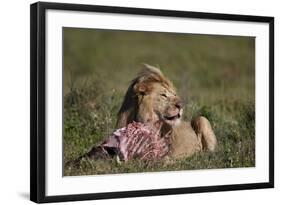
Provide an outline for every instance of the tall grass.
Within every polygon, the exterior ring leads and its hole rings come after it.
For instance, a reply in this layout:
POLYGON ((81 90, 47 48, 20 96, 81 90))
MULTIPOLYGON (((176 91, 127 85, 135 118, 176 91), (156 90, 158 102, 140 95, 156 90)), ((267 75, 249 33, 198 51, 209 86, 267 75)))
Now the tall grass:
POLYGON ((64 163, 64 175, 102 174, 153 171, 239 167, 248 167, 255 166, 255 75, 254 54, 255 46, 254 39, 250 37, 216 36, 137 32, 116 31, 64 28, 64 158, 64 162, 68 162, 82 155, 112 132, 115 127, 117 113, 130 81, 140 69, 139 65, 144 62, 160 66, 161 70, 173 81, 185 103, 184 119, 189 120, 198 115, 204 115, 210 120, 219 141, 218 149, 215 153, 201 152, 191 157, 170 163, 158 162, 152 165, 137 161, 118 164, 115 159, 106 161, 96 161, 84 159, 78 166, 64 163))

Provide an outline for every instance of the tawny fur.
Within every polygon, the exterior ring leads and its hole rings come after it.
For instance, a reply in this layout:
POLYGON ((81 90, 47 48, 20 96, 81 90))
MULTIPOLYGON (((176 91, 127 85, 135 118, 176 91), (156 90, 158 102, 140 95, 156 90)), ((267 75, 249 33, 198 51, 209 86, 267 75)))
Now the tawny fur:
POLYGON ((217 145, 217 140, 210 123, 205 117, 200 116, 189 122, 182 121, 181 118, 172 121, 166 120, 165 116, 172 116, 176 113, 180 113, 182 116, 182 103, 176 92, 176 90, 172 82, 167 79, 158 68, 145 64, 144 65, 144 70, 134 79, 132 81, 127 91, 122 105, 118 114, 116 127, 121 128, 134 121, 146 123, 154 123, 158 121, 164 121, 162 131, 164 136, 167 132, 171 132, 171 149, 169 157, 176 158, 190 156, 199 151, 205 150, 214 151, 217 145))

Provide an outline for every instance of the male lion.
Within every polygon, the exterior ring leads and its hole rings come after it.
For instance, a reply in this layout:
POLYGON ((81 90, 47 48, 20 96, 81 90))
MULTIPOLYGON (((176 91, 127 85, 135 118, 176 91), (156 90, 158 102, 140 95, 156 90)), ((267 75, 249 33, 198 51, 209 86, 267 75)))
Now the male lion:
POLYGON ((199 151, 204 150, 214 151, 217 144, 217 140, 209 121, 203 116, 198 117, 189 122, 182 121, 183 106, 174 86, 162 73, 158 68, 144 64, 144 69, 131 83, 127 91, 122 105, 118 113, 117 122, 116 126, 117 130, 100 144, 94 147, 86 154, 78 158, 75 162, 79 162, 84 157, 88 157, 92 159, 104 158, 121 155, 125 161, 135 157, 142 158, 146 157, 148 153, 153 153, 152 158, 162 158, 164 155, 166 160, 183 157, 187 157, 199 151), (155 136, 147 136, 147 132, 157 133, 155 136), (123 137, 128 134, 134 137, 123 137), (158 130, 155 132, 151 128, 155 128, 158 130), (169 142, 166 143, 167 138, 169 142), (127 134, 121 134, 126 132, 127 134), (141 134, 136 134, 138 132, 141 134))
POLYGON ((183 110, 183 106, 180 97, 177 95, 176 90, 171 81, 166 78, 158 68, 145 64, 144 65, 144 69, 132 82, 127 91, 122 105, 119 111, 117 121, 117 128, 125 127, 130 123, 134 121, 144 123, 149 123, 153 124, 160 121, 162 122, 161 133, 163 136, 170 132, 171 150, 167 156, 171 158, 176 158, 190 156, 196 152, 203 150, 215 151, 217 140, 210 123, 205 117, 201 116, 194 119, 190 122, 181 121, 183 110))

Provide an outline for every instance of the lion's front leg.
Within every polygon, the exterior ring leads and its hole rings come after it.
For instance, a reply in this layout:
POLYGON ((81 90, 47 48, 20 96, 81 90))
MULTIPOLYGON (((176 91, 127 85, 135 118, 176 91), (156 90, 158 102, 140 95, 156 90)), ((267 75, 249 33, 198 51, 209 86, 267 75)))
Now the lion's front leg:
POLYGON ((202 116, 200 116, 192 120, 191 124, 197 135, 201 141, 204 150, 205 149, 210 151, 214 151, 217 146, 217 139, 214 132, 208 119, 202 116))

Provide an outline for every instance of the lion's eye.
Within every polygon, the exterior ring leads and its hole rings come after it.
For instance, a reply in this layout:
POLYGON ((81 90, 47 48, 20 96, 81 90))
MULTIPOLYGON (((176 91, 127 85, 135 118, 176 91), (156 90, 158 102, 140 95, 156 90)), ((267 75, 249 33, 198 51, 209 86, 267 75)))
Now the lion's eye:
POLYGON ((161 94, 161 96, 167 98, 167 95, 165 94, 161 94))

